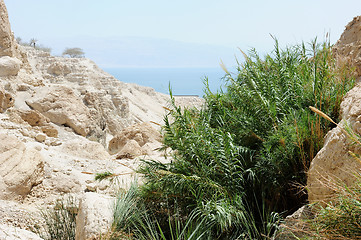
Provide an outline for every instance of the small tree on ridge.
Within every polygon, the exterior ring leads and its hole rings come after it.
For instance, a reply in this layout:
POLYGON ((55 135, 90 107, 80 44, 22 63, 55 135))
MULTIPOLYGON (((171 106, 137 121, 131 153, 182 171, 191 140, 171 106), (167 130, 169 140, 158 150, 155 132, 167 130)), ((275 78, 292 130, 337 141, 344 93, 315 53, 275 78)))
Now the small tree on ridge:
POLYGON ((62 56, 67 55, 72 58, 79 58, 84 57, 84 51, 80 48, 67 48, 63 51, 62 56))

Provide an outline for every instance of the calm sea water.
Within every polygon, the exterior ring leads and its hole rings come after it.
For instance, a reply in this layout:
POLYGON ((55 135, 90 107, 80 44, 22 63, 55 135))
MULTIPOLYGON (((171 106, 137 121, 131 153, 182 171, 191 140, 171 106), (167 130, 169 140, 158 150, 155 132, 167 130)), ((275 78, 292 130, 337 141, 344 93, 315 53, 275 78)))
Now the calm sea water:
POLYGON ((169 94, 168 87, 170 83, 174 95, 194 95, 203 96, 204 85, 203 81, 205 77, 208 77, 210 88, 213 91, 219 90, 224 83, 222 79, 225 75, 223 70, 220 68, 105 68, 104 70, 112 75, 119 80, 124 82, 137 84, 154 88, 156 91, 169 94))

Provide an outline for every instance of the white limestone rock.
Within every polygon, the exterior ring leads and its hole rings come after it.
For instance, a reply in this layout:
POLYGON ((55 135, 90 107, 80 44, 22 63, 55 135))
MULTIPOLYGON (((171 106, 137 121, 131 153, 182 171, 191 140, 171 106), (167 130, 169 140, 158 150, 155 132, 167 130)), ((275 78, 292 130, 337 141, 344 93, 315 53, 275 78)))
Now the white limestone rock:
POLYGON ((91 192, 90 192, 84 194, 83 198, 80 201, 79 209, 78 214, 76 220, 76 233, 75 240, 81 240, 98 239, 102 235, 106 234, 110 230, 113 219, 113 212, 115 199, 116 198, 91 192))
POLYGON ((0 199, 13 199, 26 196, 34 185, 38 184, 42 181, 44 163, 42 155, 36 150, 32 148, 28 148, 20 141, 16 137, 4 134, 0 134, 0 199))

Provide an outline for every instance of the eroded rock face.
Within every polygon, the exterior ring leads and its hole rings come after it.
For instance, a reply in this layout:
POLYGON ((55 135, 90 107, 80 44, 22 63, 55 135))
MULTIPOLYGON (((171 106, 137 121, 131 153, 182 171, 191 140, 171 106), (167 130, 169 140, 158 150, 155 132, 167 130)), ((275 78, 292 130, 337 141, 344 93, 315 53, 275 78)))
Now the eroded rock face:
POLYGON ((89 192, 84 195, 80 202, 78 214, 76 220, 76 234, 75 239, 80 240, 97 239, 109 231, 113 220, 113 213, 115 198, 108 196, 89 192))
POLYGON ((5 90, 0 84, 0 113, 4 112, 4 111, 10 107, 14 106, 14 97, 9 92, 5 91, 5 90))
POLYGON ((132 151, 128 153, 134 157, 139 155, 139 153, 143 153, 141 148, 150 142, 160 142, 162 138, 158 130, 154 129, 150 123, 141 123, 134 125, 124 129, 115 137, 109 142, 108 151, 112 154, 116 153, 121 152, 121 154, 128 154, 125 150, 132 151))
POLYGON ((333 50, 337 57, 341 57, 348 61, 352 63, 352 65, 356 67, 357 75, 361 77, 361 20, 361 16, 356 16, 351 22, 346 25, 345 29, 340 38, 337 42, 333 48, 333 50))
POLYGON ((8 56, 13 57, 17 55, 16 44, 13 35, 11 31, 10 24, 8 16, 8 13, 5 5, 4 0, 0 0, 0 56, 8 56))
POLYGON ((57 76, 62 75, 66 75, 70 73, 71 72, 71 68, 67 65, 63 63, 59 62, 53 62, 48 68, 48 73, 53 74, 57 76))
POLYGON ((34 98, 30 99, 26 102, 29 106, 38 111, 50 119, 50 121, 56 124, 68 126, 72 128, 76 133, 80 135, 85 136, 89 133, 89 127, 91 124, 90 114, 88 108, 84 104, 80 98, 75 94, 73 90, 64 86, 54 86, 52 87, 45 87, 40 91, 35 94, 34 98))
POLYGON ((30 192, 33 186, 41 182, 43 174, 43 169, 44 165, 42 156, 37 150, 27 147, 15 137, 4 134, 0 134, 0 199, 13 199, 25 196, 30 192))

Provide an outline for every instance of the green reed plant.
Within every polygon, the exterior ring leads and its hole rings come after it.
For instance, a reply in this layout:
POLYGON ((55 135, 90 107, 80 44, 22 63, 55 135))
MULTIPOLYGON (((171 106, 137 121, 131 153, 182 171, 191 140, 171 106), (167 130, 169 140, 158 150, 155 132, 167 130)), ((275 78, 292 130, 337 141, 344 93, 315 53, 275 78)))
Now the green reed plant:
MULTIPOLYGON (((304 185, 306 181, 306 172, 312 159, 321 147, 324 135, 334 126, 309 110, 308 106, 317 107, 335 119, 339 119, 339 106, 343 96, 353 86, 353 80, 349 75, 347 66, 338 66, 334 60, 329 43, 318 44, 314 40, 310 45, 302 44, 281 50, 276 39, 273 52, 261 58, 254 49, 245 56, 245 62, 238 65, 236 74, 232 74, 226 69, 227 90, 213 93, 206 86, 205 97, 206 103, 203 109, 184 109, 176 105, 172 97, 171 102, 171 109, 164 121, 164 148, 174 149, 173 161, 167 164, 151 161, 145 161, 139 172, 144 175, 145 183, 142 187, 141 193, 145 206, 157 218, 163 230, 168 221, 168 216, 179 215, 179 220, 185 222, 191 216, 197 216, 193 222, 206 222, 213 239, 269 239, 276 229, 279 213, 286 214, 295 210, 306 201, 306 195, 299 186, 304 185)), ((165 234, 171 234, 169 229, 165 234)))
POLYGON ((52 208, 41 211, 41 216, 44 222, 44 226, 43 226, 33 230, 45 240, 75 240, 76 219, 78 208, 77 202, 75 198, 70 196, 66 198, 57 199, 55 204, 52 208))

